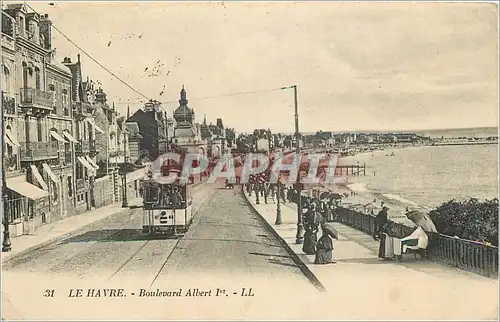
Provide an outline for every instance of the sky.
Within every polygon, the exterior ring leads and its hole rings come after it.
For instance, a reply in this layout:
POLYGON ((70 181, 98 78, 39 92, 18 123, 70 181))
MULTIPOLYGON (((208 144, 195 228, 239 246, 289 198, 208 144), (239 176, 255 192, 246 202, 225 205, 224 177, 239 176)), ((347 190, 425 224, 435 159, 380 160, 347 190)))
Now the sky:
MULTIPOLYGON (((38 13, 47 13, 56 27, 102 64, 147 97, 165 102, 162 107, 171 115, 177 106, 181 87, 185 86, 190 108, 194 108, 197 120, 201 122, 205 114, 208 122, 215 122, 218 117, 223 118, 224 126, 233 127, 239 132, 251 131, 256 128, 269 128, 273 131, 294 132, 294 90, 273 90, 297 84, 300 132, 366 130, 382 131, 494 126, 498 126, 498 7, 490 3, 423 3, 323 2, 305 3, 283 2, 120 2, 56 2, 53 6, 45 2, 28 2, 38 13), (257 93, 202 99, 207 97, 263 90, 257 93)), ((114 102, 119 111, 125 115, 129 102, 131 112, 141 107, 143 98, 114 78, 82 53, 83 76, 101 82, 110 102, 114 102)), ((53 44, 58 62, 67 56, 75 60, 79 50, 53 30, 53 44)))

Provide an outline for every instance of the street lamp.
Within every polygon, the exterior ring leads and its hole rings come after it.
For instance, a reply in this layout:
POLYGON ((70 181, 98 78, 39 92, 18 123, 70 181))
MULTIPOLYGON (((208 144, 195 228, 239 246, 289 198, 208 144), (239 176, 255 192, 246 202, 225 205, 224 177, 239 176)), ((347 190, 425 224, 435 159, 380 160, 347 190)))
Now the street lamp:
MULTIPOLYGON (((303 244, 304 229, 302 221, 301 193, 302 187, 300 183, 299 176, 300 171, 298 171, 296 183, 296 188, 298 192, 297 203, 297 225, 296 244, 303 244)), ((294 94, 295 116, 295 128, 296 148, 296 152, 300 157, 300 140, 299 125, 298 106, 298 102, 297 85, 291 85, 293 86, 284 87, 280 88, 283 89, 281 90, 294 88, 294 94)))
POLYGON ((123 123, 123 127, 124 127, 123 131, 124 159, 124 166, 123 185, 123 191, 122 208, 127 208, 128 206, 127 187, 127 163, 128 159, 126 155, 126 136, 125 123, 123 123))
POLYGON ((276 216, 276 220, 275 224, 277 225, 281 225, 282 223, 281 211, 280 202, 280 195, 281 197, 280 190, 280 181, 278 177, 277 188, 277 201, 276 216))
MULTIPOLYGON (((9 223, 10 217, 9 219, 8 203, 7 186, 6 182, 5 163, 4 159, 6 158, 2 157, 2 190, 3 212, 4 217, 3 220, 4 229, 3 236, 3 243, 2 252, 9 252, 11 249, 10 230, 9 223)), ((5 145, 4 138, 4 132, 2 130, 2 135, 0 135, 1 139, 2 147, 5 145)), ((0 109, 1 111, 2 125, 4 120, 3 117, 4 113, 4 109, 2 106, 0 109)), ((3 96, 3 91, 2 94, 3 96)))

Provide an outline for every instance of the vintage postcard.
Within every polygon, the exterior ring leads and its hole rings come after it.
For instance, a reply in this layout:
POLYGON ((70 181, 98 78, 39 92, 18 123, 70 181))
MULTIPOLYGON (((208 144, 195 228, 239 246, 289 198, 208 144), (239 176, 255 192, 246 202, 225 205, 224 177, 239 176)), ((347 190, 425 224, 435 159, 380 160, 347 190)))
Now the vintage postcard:
POLYGON ((2 254, 2 320, 269 320, 498 320, 498 44, 498 3, 489 2, 282 2, 66 1, 41 2, 2 1, 1 79, 2 145, 2 254))

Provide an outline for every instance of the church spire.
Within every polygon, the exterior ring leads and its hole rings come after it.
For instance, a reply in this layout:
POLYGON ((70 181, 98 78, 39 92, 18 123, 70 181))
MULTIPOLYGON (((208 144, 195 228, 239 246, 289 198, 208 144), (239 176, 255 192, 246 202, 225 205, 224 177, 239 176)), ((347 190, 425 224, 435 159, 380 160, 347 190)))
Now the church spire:
POLYGON ((130 107, 128 104, 127 109, 127 121, 130 117, 130 107))
POLYGON ((207 125, 206 122, 206 113, 204 116, 203 125, 207 125))

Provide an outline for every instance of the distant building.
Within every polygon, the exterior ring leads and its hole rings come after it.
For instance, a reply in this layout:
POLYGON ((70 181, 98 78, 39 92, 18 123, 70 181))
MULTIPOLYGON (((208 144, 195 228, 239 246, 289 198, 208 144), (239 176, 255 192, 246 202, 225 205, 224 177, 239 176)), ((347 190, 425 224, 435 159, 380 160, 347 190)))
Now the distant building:
POLYGON ((161 112, 161 103, 156 101, 151 100, 145 104, 144 108, 138 110, 126 120, 127 123, 132 122, 136 122, 140 130, 140 133, 143 138, 140 144, 140 150, 145 152, 155 160, 160 155, 166 153, 169 148, 167 133, 167 120, 166 113, 161 112))
POLYGON ((179 107, 174 111, 173 116, 176 122, 176 125, 174 129, 173 145, 175 150, 180 152, 182 151, 188 153, 200 153, 204 155, 206 154, 207 147, 206 142, 202 138, 203 129, 201 125, 196 124, 195 119, 195 110, 188 107, 187 93, 183 85, 180 94, 179 107))

